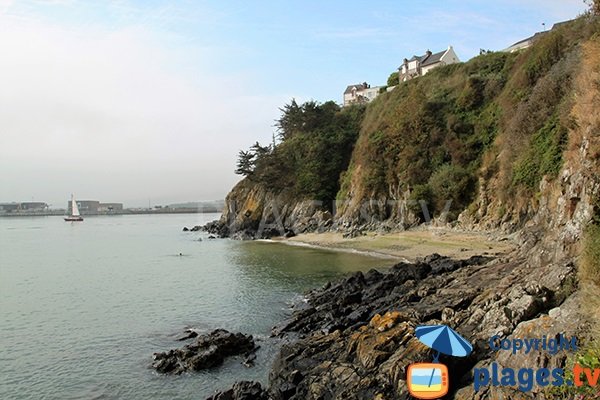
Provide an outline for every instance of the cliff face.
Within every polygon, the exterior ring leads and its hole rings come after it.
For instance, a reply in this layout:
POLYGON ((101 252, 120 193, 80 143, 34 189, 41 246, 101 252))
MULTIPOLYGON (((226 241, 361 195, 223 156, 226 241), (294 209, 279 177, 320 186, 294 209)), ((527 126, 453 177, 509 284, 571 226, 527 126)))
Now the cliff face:
MULTIPOLYGON (((594 108, 599 106, 596 65, 598 40, 590 38, 583 20, 563 30, 549 33, 530 49, 516 56, 493 59, 496 55, 481 56, 460 67, 427 76, 433 82, 421 81, 409 88, 394 90, 368 109, 349 169, 342 185, 343 200, 336 215, 337 220, 359 224, 369 222, 364 215, 403 225, 414 223, 410 204, 425 199, 432 215, 440 217, 441 206, 436 209, 435 194, 447 190, 460 191, 466 189, 449 174, 443 174, 447 187, 435 181, 439 171, 432 160, 443 158, 441 163, 466 169, 475 183, 466 201, 450 193, 443 193, 442 201, 452 201, 460 224, 471 229, 500 229, 511 232, 533 224, 553 231, 563 227, 572 237, 590 219, 598 189, 598 169, 597 146, 599 125, 594 108), (475 75, 479 81, 480 99, 468 90, 475 75), (461 106, 470 96, 479 102, 477 106, 461 106), (418 191, 423 185, 434 192, 433 196, 418 191), (426 97, 418 104, 412 104, 418 96, 426 97), (442 120, 430 122, 428 118, 442 120), (378 155, 384 155, 384 163, 378 155)), ((422 210, 412 207, 417 216, 422 210)))
POLYGON ((264 238, 275 236, 281 236, 310 231, 324 230, 332 224, 332 216, 330 212, 323 210, 322 203, 308 200, 298 200, 288 191, 282 191, 275 193, 262 184, 258 184, 246 178, 238 183, 226 197, 226 204, 220 222, 222 234, 241 239, 264 238))
MULTIPOLYGON (((579 253, 579 243, 585 227, 599 211, 600 185, 600 117, 596 111, 600 103, 600 93, 598 85, 600 81, 600 42, 595 39, 584 43, 580 47, 581 56, 577 72, 574 78, 574 85, 572 95, 572 106, 569 113, 574 125, 569 130, 567 146, 563 154, 564 162, 556 179, 542 179, 539 186, 539 194, 520 210, 528 219, 526 226, 531 227, 543 232, 542 249, 535 258, 540 264, 567 257, 573 257, 579 253)), ((500 206, 498 200, 490 202, 487 207, 481 207, 482 220, 494 225, 493 213, 495 208, 500 206)), ((507 224, 508 219, 500 223, 507 224)))
POLYGON ((527 227, 550 232, 568 247, 577 241, 583 227, 593 215, 599 190, 598 146, 599 122, 594 110, 599 106, 597 79, 598 49, 598 22, 583 18, 550 32, 535 43, 533 47, 519 54, 493 53, 477 57, 465 64, 446 66, 381 95, 366 108, 348 168, 340 175, 336 204, 325 203, 286 189, 274 190, 267 184, 244 178, 227 197, 227 203, 221 222, 229 226, 229 233, 244 231, 252 233, 273 225, 281 232, 292 229, 296 232, 358 226, 370 228, 403 229, 432 219, 435 224, 454 220, 466 229, 498 229, 512 233, 527 227))

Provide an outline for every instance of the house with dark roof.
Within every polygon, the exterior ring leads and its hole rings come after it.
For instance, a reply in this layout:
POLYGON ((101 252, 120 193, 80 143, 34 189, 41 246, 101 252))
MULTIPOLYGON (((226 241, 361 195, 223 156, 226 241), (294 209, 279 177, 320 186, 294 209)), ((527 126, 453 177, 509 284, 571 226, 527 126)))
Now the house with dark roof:
POLYGON ((427 50, 425 54, 421 56, 414 55, 413 57, 409 59, 405 58, 403 63, 399 68, 399 79, 400 83, 424 75, 431 70, 437 67, 460 62, 460 61, 451 45, 446 50, 435 53, 427 50))
POLYGON ((368 103, 374 99, 378 95, 381 88, 380 86, 371 87, 368 83, 365 82, 348 86, 344 92, 343 97, 343 105, 346 106, 354 104, 364 104, 368 103))

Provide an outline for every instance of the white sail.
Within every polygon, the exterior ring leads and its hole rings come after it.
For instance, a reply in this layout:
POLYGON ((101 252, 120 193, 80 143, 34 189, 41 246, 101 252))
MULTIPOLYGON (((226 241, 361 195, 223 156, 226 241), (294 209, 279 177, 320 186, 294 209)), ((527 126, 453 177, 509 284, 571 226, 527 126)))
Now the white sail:
POLYGON ((76 202, 73 195, 72 194, 71 203, 72 209, 71 216, 77 217, 81 215, 80 214, 77 203, 76 202))

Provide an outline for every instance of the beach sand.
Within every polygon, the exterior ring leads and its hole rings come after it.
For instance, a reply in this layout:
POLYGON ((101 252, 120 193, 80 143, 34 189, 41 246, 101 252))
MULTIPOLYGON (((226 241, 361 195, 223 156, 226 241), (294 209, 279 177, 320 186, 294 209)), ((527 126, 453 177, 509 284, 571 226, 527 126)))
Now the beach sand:
POLYGON ((343 238, 342 233, 332 232, 303 234, 287 239, 279 239, 283 242, 292 245, 303 245, 342 251, 353 251, 387 258, 391 257, 409 261, 435 253, 457 259, 465 259, 475 255, 492 255, 497 256, 509 252, 515 248, 514 241, 508 237, 490 233, 468 232, 470 233, 456 231, 444 228, 428 228, 424 229, 412 230, 390 233, 381 233, 369 232, 364 235, 353 238, 343 238))

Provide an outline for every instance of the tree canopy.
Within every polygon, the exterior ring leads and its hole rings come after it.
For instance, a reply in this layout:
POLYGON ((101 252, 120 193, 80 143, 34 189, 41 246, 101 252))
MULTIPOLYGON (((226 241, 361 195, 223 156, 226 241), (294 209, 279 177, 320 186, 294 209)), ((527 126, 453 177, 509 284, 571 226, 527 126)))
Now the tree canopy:
POLYGON ((235 172, 256 182, 264 184, 274 191, 290 190, 296 196, 318 200, 328 204, 334 199, 339 188, 340 174, 347 168, 359 131, 365 106, 354 106, 342 108, 332 101, 321 103, 308 101, 300 105, 293 99, 281 108, 281 117, 275 122, 279 143, 268 146, 263 146, 256 142, 249 150, 240 151, 235 172))

